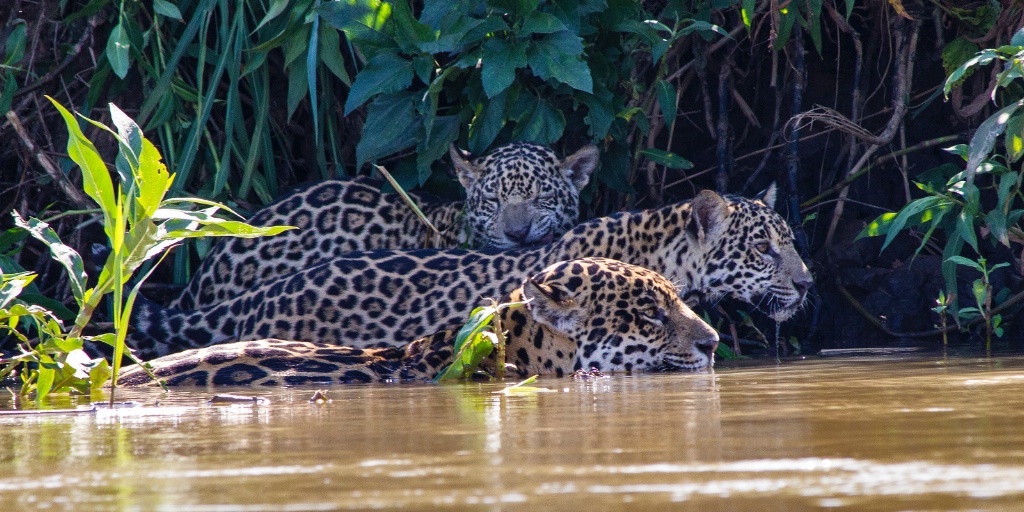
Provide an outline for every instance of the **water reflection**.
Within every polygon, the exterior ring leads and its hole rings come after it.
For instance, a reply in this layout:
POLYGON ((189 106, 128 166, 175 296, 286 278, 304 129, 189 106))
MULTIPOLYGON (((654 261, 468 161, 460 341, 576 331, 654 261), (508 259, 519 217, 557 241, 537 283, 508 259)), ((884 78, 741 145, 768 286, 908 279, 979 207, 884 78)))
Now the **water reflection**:
MULTIPOLYGON (((416 385, 359 385, 330 387, 328 404, 309 403, 312 388, 216 390, 265 397, 269 404, 210 405, 207 390, 185 390, 166 395, 145 389, 121 395, 146 407, 39 416, 0 416, 0 501, 21 509, 59 508, 208 509, 230 505, 277 510, 370 507, 548 509, 615 508, 625 505, 660 508, 673 501, 687 501, 705 510, 801 510, 847 506, 859 509, 1012 509, 1024 495, 1024 397, 1019 391, 1024 376, 1024 358, 891 360, 875 359, 788 361, 779 366, 725 367, 708 373, 619 376, 589 381, 545 379, 538 384, 556 392, 521 395, 494 394, 502 386, 488 383, 442 386, 416 385)), ((0 398, 0 409, 10 407, 10 398, 0 398)))

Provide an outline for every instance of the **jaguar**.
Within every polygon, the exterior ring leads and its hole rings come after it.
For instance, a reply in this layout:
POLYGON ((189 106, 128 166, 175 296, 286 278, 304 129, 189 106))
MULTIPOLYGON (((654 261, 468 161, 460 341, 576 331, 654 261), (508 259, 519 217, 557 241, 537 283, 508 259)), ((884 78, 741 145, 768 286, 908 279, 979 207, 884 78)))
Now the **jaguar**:
POLYGON ((582 223, 548 246, 515 249, 379 251, 353 254, 329 260, 292 274, 261 283, 238 296, 198 311, 175 311, 147 302, 137 303, 129 343, 145 359, 224 342, 274 338, 321 342, 362 348, 401 345, 444 328, 467 317, 478 297, 501 297, 527 277, 556 262, 587 257, 605 257, 648 268, 665 276, 678 286, 680 295, 690 304, 716 301, 728 295, 747 302, 777 321, 785 321, 799 310, 814 280, 794 247, 792 230, 774 209, 775 186, 753 199, 702 191, 692 200, 655 209, 619 213, 582 223))
MULTIPOLYGON (((680 299, 673 284, 659 274, 643 268, 604 258, 586 258, 556 263, 524 281, 503 302, 525 302, 525 306, 501 309, 499 315, 506 334, 505 368, 518 377, 536 374, 563 376, 581 370, 607 372, 676 369, 698 370, 712 366, 719 335, 680 299)), ((164 356, 148 362, 155 376, 170 385, 286 385, 386 381, 431 380, 452 361, 455 327, 416 340, 403 347, 369 348, 363 349, 316 342, 269 339, 227 343, 164 356)), ((153 381, 141 366, 127 367, 119 379, 121 385, 142 385, 153 381)), ((493 355, 484 365, 492 375, 496 365, 493 355)))
POLYGON ((381 192, 381 182, 367 177, 328 180, 298 189, 254 213, 249 222, 258 226, 288 225, 298 227, 273 237, 225 239, 214 246, 179 297, 168 303, 169 308, 191 310, 219 303, 264 280, 301 270, 322 261, 352 252, 380 249, 449 248, 508 248, 549 243, 576 225, 579 213, 579 193, 587 184, 598 160, 598 149, 590 144, 562 160, 548 147, 530 142, 516 142, 501 146, 477 160, 452 145, 449 151, 458 180, 466 191, 466 201, 445 201, 424 192, 414 191, 408 193, 438 232, 433 234, 398 194, 381 192))

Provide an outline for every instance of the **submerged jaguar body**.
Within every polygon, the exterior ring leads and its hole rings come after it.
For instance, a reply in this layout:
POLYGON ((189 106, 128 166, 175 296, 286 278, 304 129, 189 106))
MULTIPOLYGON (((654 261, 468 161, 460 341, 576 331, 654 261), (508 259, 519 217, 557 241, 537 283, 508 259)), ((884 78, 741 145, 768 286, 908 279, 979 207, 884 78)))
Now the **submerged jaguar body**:
MULTIPOLYGON (((578 370, 639 371, 662 369, 699 369, 712 366, 718 337, 714 330, 691 311, 679 297, 674 286, 663 277, 649 270, 600 257, 556 263, 526 280, 505 301, 528 301, 523 307, 501 310, 502 327, 507 330, 506 359, 513 373, 521 377, 533 374, 562 376, 578 370)), ((457 327, 415 340, 403 347, 361 349, 314 342, 263 340, 235 342, 168 355, 149 362, 155 375, 170 385, 263 385, 329 383, 433 379, 452 359, 452 349, 457 327)), ((148 375, 138 366, 125 369, 118 382, 125 385, 140 385, 151 381, 148 375)))
POLYGON ((523 279, 556 262, 587 257, 605 257, 648 268, 669 278, 688 302, 711 301, 730 295, 754 305, 780 322, 792 316, 800 308, 813 279, 794 248, 791 229, 772 208, 773 192, 754 200, 702 191, 693 201, 651 210, 620 213, 581 224, 552 244, 535 248, 507 250, 424 250, 357 253, 327 261, 290 275, 264 282, 236 297, 198 311, 174 311, 148 303, 137 304, 129 343, 141 357, 150 358, 188 349, 226 342, 273 338, 323 342, 362 348, 400 345, 438 331, 464 320, 480 297, 499 297, 518 286, 523 279))
POLYGON ((363 177, 323 181, 294 191, 255 213, 248 222, 258 226, 290 225, 299 228, 271 237, 226 239, 217 244, 206 257, 181 295, 169 304, 169 308, 190 310, 217 304, 244 291, 256 283, 310 267, 314 264, 352 252, 381 249, 450 248, 508 248, 548 243, 576 225, 579 213, 579 191, 587 184, 597 162, 597 148, 589 145, 561 160, 549 147, 520 141, 499 147, 485 156, 472 161, 452 146, 450 153, 459 181, 466 189, 467 201, 444 201, 425 193, 413 191, 409 194, 439 232, 433 235, 398 194, 381 192, 381 182, 363 177))

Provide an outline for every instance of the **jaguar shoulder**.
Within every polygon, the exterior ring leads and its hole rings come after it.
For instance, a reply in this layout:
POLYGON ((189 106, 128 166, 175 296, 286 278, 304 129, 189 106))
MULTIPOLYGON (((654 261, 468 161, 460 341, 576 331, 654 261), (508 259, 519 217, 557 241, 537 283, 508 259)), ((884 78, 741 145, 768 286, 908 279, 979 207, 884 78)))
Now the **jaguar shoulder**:
MULTIPOLYGON (((540 374, 563 376, 578 370, 639 371, 666 369, 700 369, 712 366, 718 337, 714 330, 690 310, 667 279, 650 270, 602 258, 587 258, 554 264, 526 280, 505 301, 528 301, 524 307, 501 310, 502 325, 507 330, 506 361, 517 376, 540 374)), ((242 341, 186 351, 149 361, 155 375, 170 385, 282 385, 432 379, 452 361, 452 348, 457 329, 448 329, 400 347, 362 349, 312 342, 273 340, 242 341)), ((139 367, 128 367, 118 380, 124 386, 150 383, 150 377, 139 367)))
POLYGON ((144 359, 223 342, 278 338, 340 344, 363 348, 401 344, 435 332, 466 318, 479 297, 501 297, 531 275, 556 262, 587 257, 611 258, 659 272, 678 286, 680 295, 691 304, 732 296, 752 304, 780 322, 790 318, 801 306, 813 279, 793 245, 793 233, 783 219, 772 210, 773 191, 757 199, 721 195, 704 190, 693 201, 651 210, 621 213, 583 223, 548 246, 510 250, 424 250, 363 253, 330 260, 284 277, 268 281, 218 305, 191 312, 167 310, 146 302, 137 305, 130 342, 144 359))
POLYGON ((465 201, 448 202, 415 190, 409 194, 440 233, 433 235, 398 194, 381 192, 380 181, 364 177, 329 180, 300 188, 256 212, 249 221, 256 226, 292 225, 298 228, 272 237, 225 239, 215 245, 194 274, 188 286, 169 306, 176 309, 196 309, 231 298, 258 282, 307 268, 321 261, 353 252, 392 249, 479 247, 507 248, 548 243, 576 225, 579 213, 579 192, 588 182, 599 156, 596 147, 591 144, 562 160, 548 147, 526 142, 515 142, 498 148, 474 161, 452 145, 450 153, 456 173, 468 196, 465 201))

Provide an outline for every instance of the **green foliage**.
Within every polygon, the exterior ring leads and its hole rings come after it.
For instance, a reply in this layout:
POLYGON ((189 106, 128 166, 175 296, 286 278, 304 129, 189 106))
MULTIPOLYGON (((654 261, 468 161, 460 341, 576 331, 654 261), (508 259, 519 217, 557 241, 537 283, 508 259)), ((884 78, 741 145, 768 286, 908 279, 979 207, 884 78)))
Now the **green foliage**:
POLYGON ((481 362, 497 350, 495 361, 496 376, 502 379, 504 367, 504 336, 500 322, 500 310, 522 306, 524 302, 499 303, 493 303, 489 306, 479 307, 472 311, 467 321, 459 331, 454 342, 452 362, 435 377, 434 382, 467 378, 476 372, 481 362))
POLYGON ((291 227, 255 228, 240 222, 213 217, 211 213, 226 207, 206 200, 191 198, 164 198, 175 178, 167 170, 157 149, 143 134, 138 125, 112 103, 110 109, 115 129, 91 120, 86 120, 114 137, 120 147, 114 166, 119 180, 115 187, 110 171, 92 142, 83 133, 76 117, 54 100, 50 99, 65 121, 69 134, 67 153, 82 171, 84 190, 99 206, 111 251, 93 287, 88 287, 89 279, 81 257, 74 249, 62 243, 57 234, 45 222, 13 212, 15 224, 49 247, 52 258, 65 267, 78 312, 69 330, 54 313, 42 307, 26 303, 18 297, 35 276, 27 273, 5 274, 0 292, 0 319, 7 320, 6 328, 20 340, 22 353, 0 363, 5 365, 0 378, 20 369, 23 395, 34 391, 37 401, 52 392, 64 392, 73 389, 83 392, 98 388, 114 374, 114 387, 125 347, 129 314, 144 276, 125 294, 128 279, 144 264, 189 236, 258 236, 278 233, 291 227), (107 294, 113 294, 113 333, 86 337, 83 332, 100 301, 107 294), (112 365, 101 359, 91 359, 82 349, 84 340, 113 346, 112 365), (38 339, 34 344, 16 328, 25 322, 38 339), (201 212, 183 209, 194 203, 209 207, 201 212))
POLYGON ((1024 150, 1024 97, 1019 80, 1024 77, 1024 28, 1014 35, 1011 45, 980 51, 968 59, 962 56, 966 43, 951 44, 944 53, 944 62, 947 66, 960 60, 964 61, 949 73, 943 90, 946 95, 977 67, 997 61, 1005 62, 997 79, 997 85, 1004 93, 998 96, 1003 106, 979 125, 969 144, 953 146, 948 151, 959 156, 966 162, 963 168, 947 164, 920 174, 915 185, 927 195, 909 203, 898 212, 882 214, 867 226, 858 236, 885 236, 883 251, 901 231, 917 227, 925 229, 915 256, 938 231, 945 234, 942 272, 947 292, 940 294, 936 311, 944 319, 951 310, 956 320, 984 317, 988 341, 993 331, 1001 335, 1000 316, 991 314, 993 297, 989 277, 992 271, 1009 265, 1003 262, 988 268, 984 254, 989 250, 981 241, 987 237, 991 244, 1007 247, 1024 242, 1024 233, 1018 225, 1024 213, 1024 197, 1021 193, 1023 170, 1020 165, 1024 150), (960 308, 956 296, 958 266, 971 267, 983 275, 973 282, 972 290, 977 307, 960 308), (973 259, 962 256, 967 246, 977 256, 973 259), (996 144, 1001 136, 1004 142, 1001 149, 996 144))
MULTIPOLYGON (((478 154, 495 144, 520 138, 550 144, 562 138, 567 126, 586 127, 588 137, 629 151, 627 123, 646 124, 645 113, 633 105, 635 91, 627 90, 637 60, 645 53, 658 65, 674 42, 694 32, 722 31, 710 23, 677 16, 670 26, 656 20, 636 3, 599 0, 557 0, 549 2, 530 0, 471 0, 459 2, 425 1, 418 16, 405 0, 388 3, 367 1, 326 3, 315 9, 325 22, 343 31, 367 62, 355 78, 345 104, 346 114, 368 104, 366 122, 356 151, 358 164, 415 152, 391 169, 400 183, 406 187, 424 183, 430 175, 432 163, 441 157, 451 143, 464 140, 470 151, 478 154)), ((663 79, 649 93, 657 96, 666 119, 675 118, 675 89, 663 79)), ((626 185, 619 178, 598 174, 598 180, 626 185)), ((679 169, 689 163, 677 157, 668 161, 679 169)))

